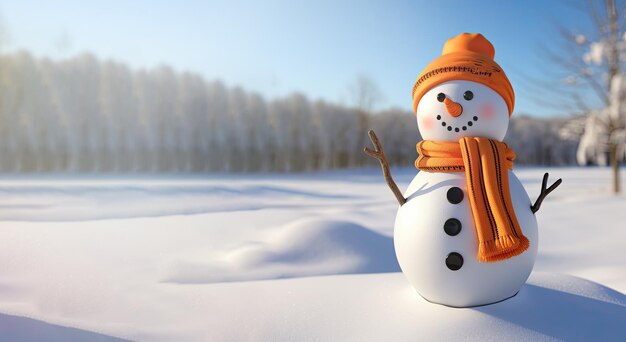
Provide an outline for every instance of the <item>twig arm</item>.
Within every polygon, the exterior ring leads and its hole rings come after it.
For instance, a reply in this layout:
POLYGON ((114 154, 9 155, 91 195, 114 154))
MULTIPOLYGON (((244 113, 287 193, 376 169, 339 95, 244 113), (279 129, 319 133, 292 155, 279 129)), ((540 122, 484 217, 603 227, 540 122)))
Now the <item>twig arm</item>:
POLYGON ((533 205, 531 205, 531 210, 534 214, 535 213, 539 210, 542 203, 546 196, 552 192, 554 190, 562 183, 562 179, 559 178, 556 182, 553 183, 550 187, 546 188, 549 174, 545 173, 543 177, 542 184, 542 188, 541 192, 539 196, 533 205))
POLYGON ((367 147, 364 148, 364 152, 368 155, 374 158, 378 159, 382 169, 384 177, 389 187, 392 191, 401 207, 406 201, 406 200, 393 179, 391 173, 388 161, 384 153, 383 147, 380 143, 378 138, 373 130, 369 130, 368 134, 371 141, 374 146, 374 150, 367 147))

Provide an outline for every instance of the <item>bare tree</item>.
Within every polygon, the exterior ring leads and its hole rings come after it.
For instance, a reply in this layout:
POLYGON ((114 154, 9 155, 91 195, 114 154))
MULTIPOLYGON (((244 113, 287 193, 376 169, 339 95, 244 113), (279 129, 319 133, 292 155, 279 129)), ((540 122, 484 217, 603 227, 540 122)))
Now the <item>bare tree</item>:
MULTIPOLYGON (((587 116, 583 129, 579 135, 579 163, 588 164, 590 155, 594 155, 596 162, 602 163, 604 157, 596 153, 606 154, 612 170, 612 188, 615 193, 620 193, 619 163, 623 161, 623 136, 626 113, 620 110, 620 104, 624 99, 622 88, 626 85, 621 81, 626 59, 626 46, 624 4, 611 0, 602 2, 588 1, 585 7, 575 3, 569 3, 576 10, 582 11, 590 18, 594 31, 584 33, 577 28, 556 24, 560 42, 542 46, 542 50, 546 52, 551 61, 550 70, 545 70, 544 74, 555 82, 546 82, 542 80, 529 80, 539 89, 560 89, 551 100, 541 99, 544 105, 560 106, 565 102, 567 111, 587 116), (589 98, 588 93, 594 94, 595 98, 589 98), (589 108, 600 107, 594 110, 589 108)), ((564 130, 579 130, 579 118, 575 124, 565 125, 564 130)), ((576 135, 571 132, 563 132, 561 136, 576 135)))

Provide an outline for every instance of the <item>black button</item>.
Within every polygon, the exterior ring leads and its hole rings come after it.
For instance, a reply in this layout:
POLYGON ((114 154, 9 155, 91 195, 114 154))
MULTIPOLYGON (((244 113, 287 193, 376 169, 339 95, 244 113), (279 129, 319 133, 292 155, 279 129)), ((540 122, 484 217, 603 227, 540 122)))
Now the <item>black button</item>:
POLYGON ((452 252, 447 256, 446 261, 446 265, 450 270, 454 271, 458 270, 462 267, 463 263, 463 258, 460 254, 456 252, 452 252))
POLYGON ((453 204, 457 204, 461 202, 462 201, 464 196, 463 192, 460 188, 456 187, 453 187, 448 190, 447 194, 447 198, 449 202, 453 204))
POLYGON ((450 218, 445 222, 444 226, 444 230, 447 234, 451 236, 455 236, 460 233, 462 226, 461 222, 458 219, 454 218, 450 218))

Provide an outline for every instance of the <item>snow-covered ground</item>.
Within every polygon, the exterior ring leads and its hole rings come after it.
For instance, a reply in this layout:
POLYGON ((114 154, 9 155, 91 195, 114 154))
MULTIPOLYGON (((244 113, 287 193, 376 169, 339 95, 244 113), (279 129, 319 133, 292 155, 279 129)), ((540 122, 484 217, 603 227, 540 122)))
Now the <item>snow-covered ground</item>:
MULTIPOLYGON (((0 335, 0 340, 112 340, 116 338, 147 341, 293 340, 415 340, 419 339, 534 340, 624 340, 626 329, 626 195, 610 194, 610 170, 599 168, 550 168, 551 179, 563 178, 563 185, 547 198, 538 214, 540 242, 535 272, 519 294, 510 300, 479 308, 455 309, 425 302, 412 289, 399 270, 393 250, 393 226, 397 205, 377 168, 367 169, 303 174, 223 175, 208 177, 114 178, 62 177, 40 178, 13 176, 0 179, 0 335)), ((532 199, 537 198, 544 169, 516 168, 516 172, 532 199)), ((404 189, 416 172, 412 169, 393 170, 400 187, 404 189)))

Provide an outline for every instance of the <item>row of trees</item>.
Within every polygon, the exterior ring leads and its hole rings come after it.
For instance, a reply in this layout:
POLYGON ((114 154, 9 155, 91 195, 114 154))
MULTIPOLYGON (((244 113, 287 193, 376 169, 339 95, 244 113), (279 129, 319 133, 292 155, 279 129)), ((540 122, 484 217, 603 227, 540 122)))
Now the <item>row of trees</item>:
MULTIPOLYGON (((239 87, 229 88, 219 81, 209 82, 193 73, 178 73, 167 67, 134 71, 119 63, 99 60, 89 54, 61 61, 34 58, 26 52, 1 56, 0 64, 0 172, 164 172, 297 171, 377 165, 362 153, 368 127, 375 129, 381 138, 391 163, 395 165, 411 165, 417 156, 413 145, 420 139, 413 114, 399 110, 371 113, 369 105, 356 105, 352 108, 321 101, 311 101, 299 93, 268 102, 260 95, 245 91, 239 87)), ((575 148, 571 142, 559 141, 557 132, 558 122, 514 116, 507 141, 517 150, 519 162, 538 164, 569 164, 575 160, 575 148)))
MULTIPOLYGON (((345 167, 363 165, 364 159, 360 154, 359 114, 356 110, 321 101, 311 102, 302 94, 295 94, 268 103, 258 94, 247 92, 238 87, 229 88, 219 81, 208 82, 196 74, 175 72, 169 67, 134 71, 122 64, 110 61, 101 61, 88 54, 61 61, 33 58, 27 51, 0 57, 0 172, 70 171, 75 172, 197 172, 220 171, 287 171, 345 167)), ((407 128, 411 118, 403 113, 392 112, 371 121, 391 136, 417 138, 407 128)), ((396 152, 390 143, 389 149, 397 156, 396 163, 407 163, 409 153, 396 152)))

